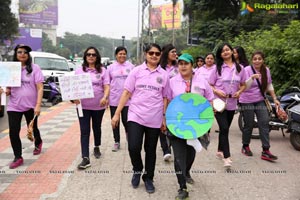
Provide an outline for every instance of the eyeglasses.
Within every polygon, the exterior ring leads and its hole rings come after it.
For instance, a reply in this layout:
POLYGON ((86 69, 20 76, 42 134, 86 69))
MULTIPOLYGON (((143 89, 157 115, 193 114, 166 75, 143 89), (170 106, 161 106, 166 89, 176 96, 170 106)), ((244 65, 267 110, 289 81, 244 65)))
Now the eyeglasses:
POLYGON ((28 54, 28 52, 27 51, 23 51, 19 50, 21 51, 17 51, 17 54, 28 54))
POLYGON ((161 52, 154 52, 150 51, 147 53, 151 56, 156 55, 154 56, 158 56, 157 57, 161 55, 161 52))
POLYGON ((185 84, 186 82, 186 87, 185 91, 186 93, 190 93, 191 91, 191 86, 190 81, 186 81, 185 84))
POLYGON ((86 56, 88 57, 93 56, 91 57, 96 57, 98 55, 95 53, 87 53, 86 56))

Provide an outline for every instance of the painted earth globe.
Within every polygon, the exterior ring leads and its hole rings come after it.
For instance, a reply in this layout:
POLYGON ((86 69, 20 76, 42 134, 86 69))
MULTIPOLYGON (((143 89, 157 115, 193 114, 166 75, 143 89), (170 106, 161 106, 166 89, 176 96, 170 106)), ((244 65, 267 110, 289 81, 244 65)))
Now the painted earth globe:
POLYGON ((211 127, 213 123, 214 117, 214 113, 210 103, 206 98, 198 94, 192 93, 185 93, 175 97, 169 104, 167 108, 166 115, 166 120, 167 126, 169 130, 173 135, 182 139, 195 139, 200 137, 207 133, 211 127))

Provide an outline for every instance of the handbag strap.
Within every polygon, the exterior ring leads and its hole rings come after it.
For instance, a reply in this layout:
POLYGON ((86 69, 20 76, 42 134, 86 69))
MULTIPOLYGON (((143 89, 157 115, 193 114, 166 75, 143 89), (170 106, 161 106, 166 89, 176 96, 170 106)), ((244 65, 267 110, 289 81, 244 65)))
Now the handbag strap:
MULTIPOLYGON (((266 97, 262 89, 262 87, 260 82, 257 78, 256 80, 258 85, 261 93, 264 98, 265 100, 266 98, 266 97)), ((257 74, 254 69, 252 65, 251 64, 251 68, 253 72, 253 74, 257 74)))

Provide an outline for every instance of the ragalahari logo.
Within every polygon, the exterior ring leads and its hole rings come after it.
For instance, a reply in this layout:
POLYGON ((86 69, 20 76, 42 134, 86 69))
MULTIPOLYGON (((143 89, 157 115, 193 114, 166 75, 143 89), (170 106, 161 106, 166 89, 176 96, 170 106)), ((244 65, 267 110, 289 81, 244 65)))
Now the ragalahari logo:
POLYGON ((240 13, 242 16, 249 13, 254 12, 254 10, 250 5, 243 1, 240 3, 242 3, 240 11, 240 13))

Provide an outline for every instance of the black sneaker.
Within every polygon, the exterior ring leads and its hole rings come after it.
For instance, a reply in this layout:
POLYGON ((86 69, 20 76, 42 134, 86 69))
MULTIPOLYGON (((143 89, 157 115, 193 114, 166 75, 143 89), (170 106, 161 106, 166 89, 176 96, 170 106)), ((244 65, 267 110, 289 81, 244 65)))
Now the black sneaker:
POLYGON ((101 154, 100 149, 99 147, 94 147, 94 155, 96 159, 100 158, 101 154))
POLYGON ((242 147, 242 150, 241 151, 244 155, 249 156, 253 156, 253 154, 249 147, 249 146, 245 147, 242 147))
POLYGON ((139 173, 134 173, 132 177, 131 183, 133 187, 133 188, 137 188, 139 186, 141 174, 139 173))
POLYGON ((263 151, 261 157, 261 159, 269 161, 274 161, 278 159, 278 157, 273 155, 269 150, 265 150, 267 151, 263 151))
POLYGON ((175 199, 178 200, 183 200, 188 199, 189 194, 187 190, 188 189, 179 189, 178 192, 178 194, 175 199))
POLYGON ((147 192, 150 193, 154 193, 155 192, 155 188, 153 184, 153 181, 148 179, 147 179, 145 180, 144 181, 145 187, 147 192))
POLYGON ((90 161, 88 157, 84 157, 81 163, 78 165, 78 169, 85 169, 91 166, 90 161))

